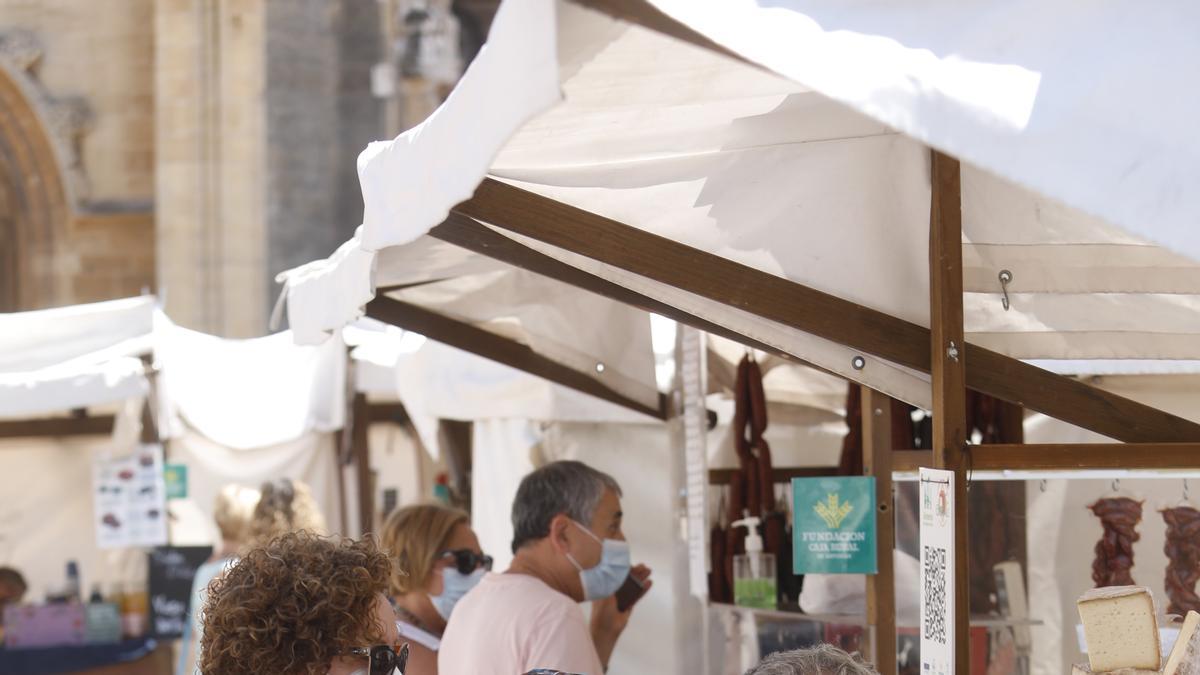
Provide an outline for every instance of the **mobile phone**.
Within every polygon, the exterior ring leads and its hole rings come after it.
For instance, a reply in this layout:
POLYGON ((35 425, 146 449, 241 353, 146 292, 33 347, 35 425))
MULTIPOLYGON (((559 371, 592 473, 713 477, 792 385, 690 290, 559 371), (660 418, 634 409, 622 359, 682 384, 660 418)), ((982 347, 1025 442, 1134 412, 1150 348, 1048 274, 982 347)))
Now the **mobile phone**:
POLYGON ((618 611, 625 612, 630 608, 645 594, 646 590, 643 584, 637 578, 630 574, 619 589, 615 593, 618 611))

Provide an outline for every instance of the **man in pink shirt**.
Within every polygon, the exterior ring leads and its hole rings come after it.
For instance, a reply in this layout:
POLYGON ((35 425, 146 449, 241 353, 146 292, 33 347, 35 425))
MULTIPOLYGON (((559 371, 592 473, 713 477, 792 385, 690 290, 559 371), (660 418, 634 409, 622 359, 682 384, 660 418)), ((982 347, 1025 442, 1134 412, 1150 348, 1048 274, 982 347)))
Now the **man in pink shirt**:
POLYGON ((614 594, 631 576, 642 589, 650 588, 650 568, 631 565, 629 548, 621 529, 620 487, 612 477, 577 461, 554 462, 526 476, 519 486, 512 510, 514 561, 504 574, 489 574, 457 604, 442 638, 437 669, 444 675, 518 675, 541 667, 585 675, 602 675, 620 635, 630 619, 631 606, 619 612, 614 594), (591 620, 586 620, 579 602, 592 600, 591 620))

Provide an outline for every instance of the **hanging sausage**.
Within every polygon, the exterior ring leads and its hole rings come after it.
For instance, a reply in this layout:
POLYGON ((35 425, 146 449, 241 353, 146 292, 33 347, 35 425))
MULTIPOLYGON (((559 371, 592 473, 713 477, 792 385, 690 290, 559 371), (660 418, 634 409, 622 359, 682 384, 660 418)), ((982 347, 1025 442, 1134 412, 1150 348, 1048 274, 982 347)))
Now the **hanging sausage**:
POLYGON ((1097 587, 1135 585, 1131 572, 1133 564, 1133 543, 1141 538, 1135 529, 1142 517, 1142 502, 1125 497, 1110 497, 1100 499, 1089 507, 1100 520, 1103 527, 1103 536, 1096 546, 1092 577, 1097 587))
POLYGON ((1165 581, 1165 588, 1169 601, 1167 613, 1183 616, 1190 610, 1200 611, 1200 599, 1196 592, 1196 585, 1200 578, 1200 511, 1190 506, 1180 506, 1161 510, 1167 529, 1164 550, 1168 559, 1165 581))

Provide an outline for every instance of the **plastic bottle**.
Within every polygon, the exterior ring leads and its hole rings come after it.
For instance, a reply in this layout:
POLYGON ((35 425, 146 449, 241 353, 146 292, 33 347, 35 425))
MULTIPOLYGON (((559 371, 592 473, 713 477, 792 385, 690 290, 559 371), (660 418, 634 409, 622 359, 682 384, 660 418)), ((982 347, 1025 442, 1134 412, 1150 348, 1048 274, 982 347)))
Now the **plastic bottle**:
POLYGON ((66 583, 64 593, 67 602, 81 602, 82 598, 82 591, 77 561, 71 560, 66 563, 66 583))
POLYGON ((776 559, 773 554, 763 552, 762 538, 758 533, 759 517, 747 517, 732 523, 733 527, 743 526, 747 528, 747 534, 745 540, 745 553, 734 557, 734 600, 737 605, 761 609, 777 609, 776 559))

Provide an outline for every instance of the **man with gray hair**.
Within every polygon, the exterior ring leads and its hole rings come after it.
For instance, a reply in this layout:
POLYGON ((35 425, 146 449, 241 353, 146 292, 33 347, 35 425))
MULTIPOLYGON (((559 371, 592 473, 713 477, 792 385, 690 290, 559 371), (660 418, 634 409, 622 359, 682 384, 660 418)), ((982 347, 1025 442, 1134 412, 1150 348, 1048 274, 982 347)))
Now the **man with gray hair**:
POLYGON ((650 570, 643 565, 632 566, 629 547, 622 532, 621 489, 612 477, 575 460, 550 463, 525 477, 518 488, 512 511, 514 560, 503 574, 489 574, 457 604, 442 638, 437 664, 440 673, 470 673, 480 675, 512 675, 539 669, 550 669, 585 675, 601 675, 630 616, 632 600, 620 610, 615 593, 628 582, 636 595, 650 586, 650 570), (590 625, 578 603, 592 600, 590 625))
POLYGON ((876 670, 856 656, 851 655, 832 645, 824 644, 815 647, 771 654, 762 660, 759 665, 748 670, 744 675, 878 675, 876 670))

